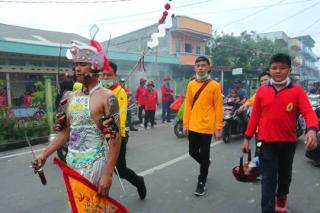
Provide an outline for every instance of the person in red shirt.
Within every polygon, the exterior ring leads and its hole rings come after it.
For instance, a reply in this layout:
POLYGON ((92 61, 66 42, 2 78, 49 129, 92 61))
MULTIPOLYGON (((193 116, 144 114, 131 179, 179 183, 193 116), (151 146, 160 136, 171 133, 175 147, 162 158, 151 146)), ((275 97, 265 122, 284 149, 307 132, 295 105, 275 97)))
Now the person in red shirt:
POLYGON ((162 120, 163 124, 166 120, 168 123, 172 121, 170 121, 170 105, 173 101, 173 91, 170 87, 170 80, 171 80, 169 76, 165 76, 163 80, 164 81, 162 85, 161 86, 162 104, 162 120))
POLYGON ((252 112, 247 129, 245 133, 245 138, 242 145, 242 151, 247 153, 249 149, 249 141, 256 131, 258 124, 259 128, 258 140, 262 141, 262 154, 260 159, 262 175, 262 192, 261 207, 263 213, 287 212, 287 195, 289 192, 289 188, 291 181, 293 160, 295 152, 297 139, 296 126, 296 120, 299 113, 303 114, 307 127, 307 132, 305 136, 305 145, 307 150, 314 150, 317 146, 317 142, 318 120, 302 87, 292 83, 289 77, 291 70, 291 57, 285 54, 277 54, 271 57, 269 70, 271 77, 270 82, 266 85, 259 88, 257 92, 252 112))
POLYGON ((155 127, 154 126, 155 115, 157 104, 159 104, 158 99, 158 95, 157 91, 154 90, 154 83, 153 81, 149 81, 147 85, 147 91, 145 97, 146 97, 145 108, 145 118, 144 127, 147 128, 147 127, 149 120, 151 124, 151 128, 155 127))
POLYGON ((135 96, 136 97, 136 101, 138 105, 139 109, 138 110, 138 115, 139 121, 142 125, 143 118, 142 120, 142 113, 145 107, 145 98, 146 88, 144 87, 146 82, 146 81, 143 77, 141 78, 140 79, 140 86, 137 88, 135 96))

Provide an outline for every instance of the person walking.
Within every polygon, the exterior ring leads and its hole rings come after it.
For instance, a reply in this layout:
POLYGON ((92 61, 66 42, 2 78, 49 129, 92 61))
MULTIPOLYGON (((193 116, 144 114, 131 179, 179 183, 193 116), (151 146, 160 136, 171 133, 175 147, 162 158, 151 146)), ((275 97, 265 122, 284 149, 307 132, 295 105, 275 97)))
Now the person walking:
POLYGON ((262 180, 261 189, 262 187, 261 209, 262 213, 287 212, 287 199, 292 177, 292 166, 296 148, 297 137, 296 128, 296 121, 298 113, 301 113, 306 122, 307 130, 305 137, 305 145, 307 150, 314 150, 317 146, 318 119, 311 106, 306 94, 301 86, 293 83, 289 77, 291 70, 291 59, 289 55, 283 54, 276 54, 271 57, 269 70, 271 77, 270 82, 265 86, 260 87, 256 94, 252 112, 247 129, 245 133, 245 138, 242 145, 242 151, 247 153, 249 149, 249 141, 254 135, 259 124, 258 140, 263 142, 261 152, 260 162, 262 174, 262 180))
MULTIPOLYGON (((119 120, 117 115, 119 112, 119 108, 117 100, 114 94, 109 90, 105 89, 99 84, 98 77, 99 72, 109 69, 107 59, 103 52, 99 51, 100 47, 92 46, 78 46, 73 44, 70 49, 75 68, 76 79, 84 85, 82 91, 78 91, 71 93, 68 97, 64 97, 67 101, 64 113, 65 118, 64 122, 60 123, 60 130, 52 142, 38 155, 32 161, 32 167, 37 170, 44 166, 45 162, 51 154, 68 142, 68 153, 66 159, 68 166, 76 170, 78 173, 86 178, 97 187, 97 195, 104 197, 108 196, 112 181, 113 173, 120 149, 120 133, 113 129, 113 133, 109 143, 109 149, 107 146, 104 134, 98 127, 103 116, 107 116, 113 118, 113 124, 119 127, 119 120)), ((97 44, 95 40, 91 40, 91 44, 97 44)))
POLYGON ((145 96, 146 90, 145 85, 146 81, 143 77, 139 79, 140 84, 138 88, 137 88, 135 96, 137 104, 138 104, 138 115, 139 121, 143 127, 142 121, 143 123, 143 119, 142 115, 144 110, 145 104, 145 96))
POLYGON ((200 164, 200 172, 196 189, 194 193, 197 196, 201 196, 205 194, 206 190, 206 183, 208 174, 208 170, 211 162, 210 157, 210 146, 213 134, 217 141, 221 138, 221 134, 223 114, 222 96, 219 84, 217 82, 210 79, 210 63, 209 59, 203 56, 200 56, 196 59, 194 68, 196 73, 196 79, 189 82, 187 88, 186 95, 186 99, 183 119, 184 133, 188 136, 189 144, 189 155, 200 164))
POLYGON ((118 160, 117 161, 116 166, 118 170, 120 178, 124 178, 125 179, 137 188, 138 193, 141 200, 144 200, 147 192, 143 176, 138 176, 133 170, 127 167, 126 156, 126 150, 128 139, 128 135, 126 131, 127 106, 127 95, 124 89, 118 84, 117 79, 117 74, 118 68, 116 64, 110 61, 109 63, 111 68, 109 72, 103 72, 100 76, 100 83, 105 87, 111 90, 116 96, 119 103, 120 125, 121 142, 121 146, 118 160))

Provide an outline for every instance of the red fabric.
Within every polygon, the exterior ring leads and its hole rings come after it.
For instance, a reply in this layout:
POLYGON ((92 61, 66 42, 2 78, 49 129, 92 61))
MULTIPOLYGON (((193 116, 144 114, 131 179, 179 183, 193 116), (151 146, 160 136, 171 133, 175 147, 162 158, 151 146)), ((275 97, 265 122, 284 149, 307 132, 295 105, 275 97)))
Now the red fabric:
POLYGON ((143 87, 139 86, 136 91, 136 95, 135 95, 137 103, 140 105, 144 106, 146 101, 146 93, 147 89, 143 87))
POLYGON ((109 89, 113 91, 113 90, 117 88, 119 84, 117 83, 113 85, 109 88, 109 89))
POLYGON ((24 104, 26 107, 30 107, 31 105, 31 101, 32 99, 30 95, 26 95, 25 97, 24 95, 24 104))
POLYGON ((169 88, 165 87, 164 83, 163 85, 162 83, 161 88, 162 101, 169 101, 172 97, 171 93, 174 91, 169 88))
POLYGON ((6 107, 7 105, 7 97, 5 96, 0 96, 0 109, 6 107))
MULTIPOLYGON (((103 51, 101 46, 99 42, 93 39, 91 39, 90 42, 91 46, 95 47, 97 49, 98 53, 102 52, 103 51)), ((102 70, 105 71, 110 72, 108 71, 112 71, 112 69, 109 64, 109 61, 105 54, 104 55, 104 65, 102 70)))
POLYGON ((158 99, 158 95, 157 91, 148 91, 147 89, 146 93, 145 98, 146 96, 145 109, 146 110, 156 110, 156 107, 158 103, 159 105, 158 99))
POLYGON ((180 96, 170 105, 170 109, 176 111, 178 111, 180 108, 184 100, 184 96, 180 95, 182 96, 180 96))
MULTIPOLYGON (((59 166, 63 173, 65 183, 69 199, 71 205, 72 213, 84 212, 84 210, 81 210, 77 209, 76 204, 75 197, 72 195, 74 194, 71 187, 69 177, 71 177, 75 179, 93 190, 97 191, 97 187, 95 186, 89 181, 84 177, 74 170, 66 165, 66 164, 59 159, 55 157, 54 156, 53 163, 59 166)), ((128 210, 120 203, 114 199, 108 196, 106 199, 110 202, 118 207, 116 213, 129 213, 129 210, 128 210)))
POLYGON ((257 126, 259 126, 259 130, 258 139, 268 142, 297 142, 296 123, 297 116, 300 112, 306 121, 307 128, 314 128, 318 129, 318 120, 302 87, 295 84, 289 84, 286 88, 278 92, 275 89, 272 85, 263 86, 258 89, 251 116, 245 135, 250 138, 255 134, 257 126))

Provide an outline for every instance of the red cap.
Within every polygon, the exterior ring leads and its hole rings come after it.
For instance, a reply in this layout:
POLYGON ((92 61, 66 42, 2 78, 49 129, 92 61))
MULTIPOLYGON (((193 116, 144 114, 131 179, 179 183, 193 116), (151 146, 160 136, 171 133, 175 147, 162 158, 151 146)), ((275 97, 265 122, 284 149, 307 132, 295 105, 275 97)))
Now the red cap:
POLYGON ((154 86, 154 82, 153 81, 149 81, 147 84, 147 86, 154 86))
POLYGON ((140 79, 140 83, 142 83, 146 81, 143 77, 141 78, 140 79))
POLYGON ((163 80, 170 80, 172 79, 168 76, 164 76, 163 80))

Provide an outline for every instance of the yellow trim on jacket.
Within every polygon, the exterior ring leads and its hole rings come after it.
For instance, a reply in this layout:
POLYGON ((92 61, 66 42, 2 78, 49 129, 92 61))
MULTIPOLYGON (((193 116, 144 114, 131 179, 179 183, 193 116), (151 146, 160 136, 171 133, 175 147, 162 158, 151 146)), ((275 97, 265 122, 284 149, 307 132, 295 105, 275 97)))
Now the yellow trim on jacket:
POLYGON ((195 103, 191 111, 191 107, 193 98, 204 82, 199 82, 195 80, 191 80, 187 87, 186 97, 186 101, 183 119, 183 123, 184 127, 192 131, 200 133, 209 134, 213 134, 217 130, 221 130, 223 126, 223 113, 222 96, 220 86, 216 81, 212 80, 208 84, 201 93, 198 99, 195 103))
POLYGON ((126 128, 127 110, 127 95, 124 89, 119 85, 114 89, 112 90, 115 95, 117 98, 119 106, 120 120, 120 132, 122 137, 125 137, 126 135, 126 128))

